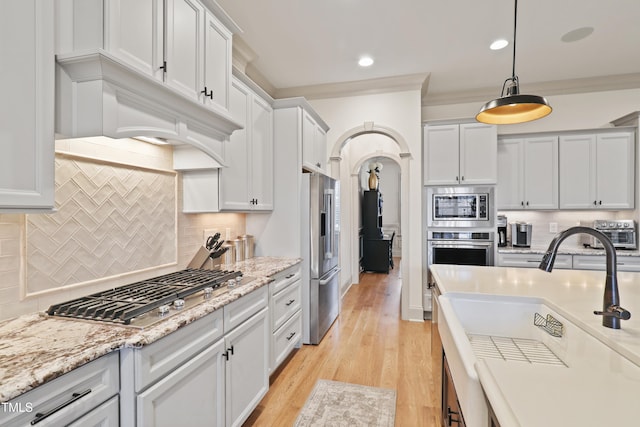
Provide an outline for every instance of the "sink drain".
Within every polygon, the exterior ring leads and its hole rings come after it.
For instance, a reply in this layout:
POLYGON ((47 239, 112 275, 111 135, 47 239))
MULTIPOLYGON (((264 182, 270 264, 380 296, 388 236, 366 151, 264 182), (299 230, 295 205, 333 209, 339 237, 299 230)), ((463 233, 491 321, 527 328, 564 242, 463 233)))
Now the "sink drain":
POLYGON ((566 367, 566 364, 560 359, 542 342, 537 340, 479 335, 467 334, 473 350, 477 358, 486 358, 501 359, 507 361, 512 361, 527 362, 533 364, 541 364, 562 366, 566 367))

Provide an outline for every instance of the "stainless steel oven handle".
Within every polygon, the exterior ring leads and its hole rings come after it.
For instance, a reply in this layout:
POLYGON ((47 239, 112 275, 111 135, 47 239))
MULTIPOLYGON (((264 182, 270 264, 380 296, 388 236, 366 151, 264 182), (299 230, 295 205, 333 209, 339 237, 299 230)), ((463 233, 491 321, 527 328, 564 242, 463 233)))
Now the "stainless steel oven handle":
POLYGON ((319 281, 319 285, 322 286, 323 286, 329 283, 341 270, 341 268, 337 268, 327 279, 321 280, 319 281))

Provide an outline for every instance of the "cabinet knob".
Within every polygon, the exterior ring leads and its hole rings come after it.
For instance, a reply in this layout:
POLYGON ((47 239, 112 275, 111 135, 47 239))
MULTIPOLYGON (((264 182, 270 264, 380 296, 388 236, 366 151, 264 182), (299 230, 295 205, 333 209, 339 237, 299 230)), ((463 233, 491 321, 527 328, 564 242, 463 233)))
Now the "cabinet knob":
POLYGON ((464 181, 464 176, 462 176, 461 179, 461 181, 464 181))
POLYGON ((210 97, 208 98, 213 99, 213 91, 208 91, 206 86, 205 86, 203 91, 199 92, 203 94, 204 94, 205 97, 210 97))
POLYGON ((602 201, 600 199, 599 204, 600 205, 602 205, 602 201))
POLYGON ((526 205, 527 206, 529 206, 529 202, 527 200, 526 205))
POLYGON ((524 201, 521 201, 521 206, 525 207, 524 206, 524 201))
POLYGON ((597 205, 597 201, 593 200, 595 201, 593 202, 594 206, 597 205))
POLYGON ((457 182, 459 181, 459 177, 457 175, 455 178, 456 183, 457 182))
POLYGON ((158 68, 161 69, 164 71, 165 74, 167 71, 167 62, 165 61, 163 61, 163 65, 158 68))
POLYGON ((319 162, 315 164, 317 165, 316 166, 319 168, 321 167, 321 163, 319 162))

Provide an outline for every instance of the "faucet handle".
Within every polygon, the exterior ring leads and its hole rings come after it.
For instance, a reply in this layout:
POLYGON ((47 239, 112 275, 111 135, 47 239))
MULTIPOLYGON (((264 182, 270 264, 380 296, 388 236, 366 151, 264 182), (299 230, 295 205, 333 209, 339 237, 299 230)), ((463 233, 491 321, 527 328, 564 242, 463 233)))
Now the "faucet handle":
POLYGON ((617 305, 610 305, 606 311, 594 311, 594 315, 601 315, 605 317, 614 317, 618 319, 627 320, 631 318, 631 313, 625 309, 617 305))

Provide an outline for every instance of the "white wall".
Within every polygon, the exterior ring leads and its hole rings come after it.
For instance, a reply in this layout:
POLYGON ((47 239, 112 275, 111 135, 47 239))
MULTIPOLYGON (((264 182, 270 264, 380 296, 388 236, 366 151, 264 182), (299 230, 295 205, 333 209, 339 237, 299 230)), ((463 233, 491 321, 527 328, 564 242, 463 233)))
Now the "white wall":
MULTIPOLYGON (((421 95, 419 89, 409 91, 338 98, 309 100, 313 107, 331 127, 327 136, 329 154, 333 149, 334 145, 342 143, 339 139, 345 132, 357 127, 362 127, 365 122, 372 122, 376 125, 392 129, 403 137, 407 144, 411 157, 407 160, 403 170, 402 182, 406 181, 406 200, 401 207, 402 215, 401 222, 406 231, 403 243, 402 275, 403 279, 403 301, 402 314, 404 319, 423 320, 422 299, 421 238, 408 239, 407 235, 421 236, 421 199, 422 177, 421 164, 422 142, 420 110, 421 95)), ((343 279, 356 283, 358 271, 352 268, 349 258, 357 242, 352 242, 347 231, 351 227, 357 226, 352 214, 354 204, 360 200, 348 193, 357 188, 358 170, 354 172, 349 166, 355 166, 369 158, 382 155, 399 156, 400 148, 388 137, 381 136, 374 141, 364 139, 360 136, 348 142, 341 153, 340 170, 339 174, 341 179, 343 220, 341 236, 343 279), (345 178, 356 181, 345 186, 345 178)))

